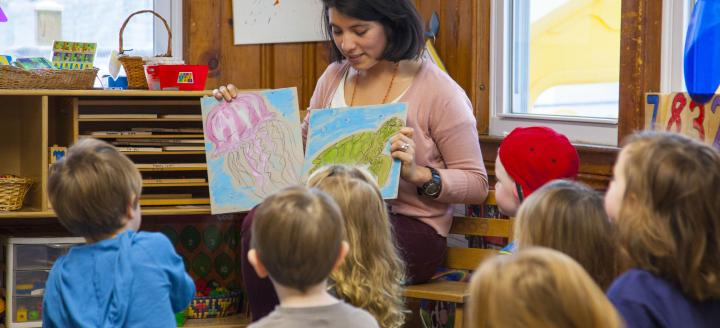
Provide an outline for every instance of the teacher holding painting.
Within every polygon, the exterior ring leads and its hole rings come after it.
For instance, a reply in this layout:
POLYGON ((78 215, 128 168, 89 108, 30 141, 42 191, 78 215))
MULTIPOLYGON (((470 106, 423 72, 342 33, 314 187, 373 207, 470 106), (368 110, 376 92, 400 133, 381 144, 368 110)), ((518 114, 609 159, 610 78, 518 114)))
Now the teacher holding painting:
MULTIPOLYGON (((332 42, 331 63, 318 81, 310 103, 310 110, 331 107, 348 107, 403 102, 408 104, 407 126, 389 140, 391 144, 391 155, 402 162, 400 186, 397 199, 387 201, 397 245, 407 265, 408 284, 428 281, 445 259, 446 238, 452 223, 451 204, 478 204, 484 202, 488 189, 488 180, 482 157, 471 103, 462 88, 448 75, 431 62, 421 59, 424 43, 423 29, 420 15, 410 0, 323 0, 324 7, 323 23, 332 42)), ((215 98, 232 100, 239 92, 232 84, 214 90, 215 98)), ((303 139, 307 136, 308 120, 307 116, 302 126, 303 139)), ((252 283, 246 276, 246 284, 252 283)), ((255 273, 250 269, 243 272, 255 273)))

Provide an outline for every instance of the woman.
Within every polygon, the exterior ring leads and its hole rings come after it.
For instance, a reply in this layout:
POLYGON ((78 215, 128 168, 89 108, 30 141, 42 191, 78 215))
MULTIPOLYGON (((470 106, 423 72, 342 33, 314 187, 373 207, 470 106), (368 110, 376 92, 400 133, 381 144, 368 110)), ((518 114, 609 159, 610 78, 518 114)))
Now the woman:
MULTIPOLYGON (((403 258, 407 264, 409 284, 428 281, 445 259, 446 240, 452 221, 450 203, 482 203, 486 198, 488 185, 471 104, 464 91, 444 72, 431 63, 420 59, 424 46, 422 22, 419 14, 410 0, 323 0, 324 8, 323 22, 327 33, 332 39, 331 52, 333 61, 320 78, 310 102, 310 110, 320 108, 357 106, 401 102, 408 103, 407 127, 391 138, 391 155, 402 162, 400 187, 397 200, 388 201, 394 233, 403 258)), ((239 92, 232 84, 213 91, 216 98, 230 100, 239 92)), ((307 116, 302 126, 303 136, 307 134, 307 116)))

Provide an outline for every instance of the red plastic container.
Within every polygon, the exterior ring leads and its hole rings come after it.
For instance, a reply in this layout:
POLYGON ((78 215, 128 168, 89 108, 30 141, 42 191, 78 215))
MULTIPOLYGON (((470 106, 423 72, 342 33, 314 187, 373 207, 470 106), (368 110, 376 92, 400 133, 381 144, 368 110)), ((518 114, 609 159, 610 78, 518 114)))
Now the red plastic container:
POLYGON ((208 73, 208 65, 146 65, 145 68, 149 90, 179 90, 183 91, 194 90, 204 90, 208 73))

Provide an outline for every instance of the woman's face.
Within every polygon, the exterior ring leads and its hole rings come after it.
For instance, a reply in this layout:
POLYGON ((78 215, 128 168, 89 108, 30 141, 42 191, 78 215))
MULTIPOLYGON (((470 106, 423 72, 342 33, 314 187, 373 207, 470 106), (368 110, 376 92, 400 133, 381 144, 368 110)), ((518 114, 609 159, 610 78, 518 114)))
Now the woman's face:
POLYGON ((615 164, 613 170, 613 177, 611 181, 607 192, 604 199, 605 210, 612 221, 616 221, 618 218, 626 187, 626 178, 624 174, 627 157, 627 147, 621 151, 615 164))
POLYGON ((387 39, 384 28, 379 22, 373 21, 365 21, 344 15, 334 8, 328 8, 329 23, 332 29, 332 34, 333 40, 336 46, 348 60, 351 65, 357 70, 367 70, 371 68, 380 61, 387 45, 387 39))

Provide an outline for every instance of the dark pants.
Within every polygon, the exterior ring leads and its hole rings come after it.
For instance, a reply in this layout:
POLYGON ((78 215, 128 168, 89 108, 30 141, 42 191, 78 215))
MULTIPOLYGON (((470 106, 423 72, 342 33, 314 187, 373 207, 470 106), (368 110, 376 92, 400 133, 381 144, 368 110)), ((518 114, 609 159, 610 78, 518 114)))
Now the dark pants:
MULTIPOLYGON (((441 236, 430 226, 416 219, 399 214, 391 214, 391 220, 395 237, 403 259, 407 267, 408 283, 413 284, 425 282, 432 278, 438 268, 443 264, 447 246, 446 238, 441 236)), ((253 322, 272 312, 279 302, 270 278, 260 278, 247 260, 247 253, 250 248, 252 222, 254 218, 255 208, 245 216, 242 226, 241 239, 241 250, 242 254, 241 267, 253 322)))

